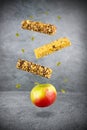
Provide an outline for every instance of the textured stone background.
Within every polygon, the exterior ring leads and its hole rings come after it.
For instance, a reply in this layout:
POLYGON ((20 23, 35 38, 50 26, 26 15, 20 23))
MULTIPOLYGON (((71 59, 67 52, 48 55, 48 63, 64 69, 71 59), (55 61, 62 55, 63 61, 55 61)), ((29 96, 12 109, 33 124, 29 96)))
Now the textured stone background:
POLYGON ((78 0, 74 1, 56 0, 15 0, 11 1, 7 0, 1 0, 0 3, 0 124, 1 130, 5 129, 8 130, 27 130, 25 129, 34 130, 68 130, 66 129, 73 130, 85 130, 87 125, 87 65, 87 29, 86 22, 87 24, 86 7, 86 3, 78 0), (43 109, 37 108, 32 105, 29 98, 29 92, 32 88, 34 86, 34 82, 47 83, 52 83, 56 87, 57 91, 59 91, 59 95, 58 99, 53 106, 43 109), (38 47, 46 43, 47 43, 64 36, 68 37, 72 41, 72 46, 64 49, 60 51, 46 57, 37 60, 33 52, 34 48, 38 47), (18 70, 17 70, 15 66, 18 58, 23 58, 45 66, 47 66, 53 69, 53 74, 51 79, 47 79, 18 70), (25 19, 30 19, 29 16, 33 16, 33 20, 40 21, 47 23, 51 23, 57 26, 57 33, 53 36, 38 33, 24 30, 21 29, 20 25, 21 21, 25 19), (16 89, 15 85, 18 83, 22 84, 20 89, 16 89), (61 88, 66 90, 66 94, 61 94, 60 92, 61 88), (56 66, 56 62, 61 62, 60 67, 56 66), (15 34, 18 32, 21 35, 17 38, 15 34), (20 52, 23 47, 25 49, 25 53, 20 52), (58 15, 62 17, 59 21, 57 17, 58 15), (68 82, 64 83, 64 79, 67 78, 68 82), (35 37, 34 41, 31 40, 31 37, 35 37), (44 13, 48 11, 48 14, 44 13))

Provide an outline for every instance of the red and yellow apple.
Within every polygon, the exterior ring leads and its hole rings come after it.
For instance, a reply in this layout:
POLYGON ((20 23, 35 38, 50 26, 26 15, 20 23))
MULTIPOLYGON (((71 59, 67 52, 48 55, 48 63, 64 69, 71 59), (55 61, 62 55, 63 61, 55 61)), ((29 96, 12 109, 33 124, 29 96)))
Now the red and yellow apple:
POLYGON ((39 84, 37 85, 32 89, 30 94, 30 98, 33 104, 39 107, 47 107, 54 103, 57 97, 57 92, 54 86, 50 84, 39 84))

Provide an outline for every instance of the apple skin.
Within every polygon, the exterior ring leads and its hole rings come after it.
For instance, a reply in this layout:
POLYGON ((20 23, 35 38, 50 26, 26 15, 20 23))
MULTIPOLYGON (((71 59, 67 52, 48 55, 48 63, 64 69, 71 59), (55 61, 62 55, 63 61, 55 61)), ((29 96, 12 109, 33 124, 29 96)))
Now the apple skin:
POLYGON ((37 85, 32 89, 30 94, 30 98, 33 104, 37 106, 38 107, 47 107, 54 103, 57 97, 57 92, 54 86, 50 84, 39 84, 37 85))

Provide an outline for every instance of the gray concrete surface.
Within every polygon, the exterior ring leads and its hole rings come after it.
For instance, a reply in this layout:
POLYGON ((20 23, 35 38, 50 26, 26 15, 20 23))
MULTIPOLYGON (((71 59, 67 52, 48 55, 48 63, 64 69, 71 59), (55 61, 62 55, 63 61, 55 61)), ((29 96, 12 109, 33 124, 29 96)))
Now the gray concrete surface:
POLYGON ((80 0, 71 1, 69 0, 0 0, 0 130, 6 129, 7 130, 67 130, 85 130, 87 127, 87 16, 86 11, 87 7, 85 2, 80 0), (58 99, 55 104, 48 108, 41 109, 36 107, 31 104, 29 97, 29 92, 34 87, 34 82, 46 83, 50 83, 54 85, 59 93, 58 99), (54 40, 64 36, 69 38, 72 42, 72 46, 55 53, 46 57, 42 58, 38 60, 35 57, 33 50, 38 47, 46 43, 48 43, 54 40), (21 71, 16 69, 16 63, 18 58, 22 58, 52 68, 53 72, 51 79, 47 79, 28 73, 21 71), (57 32, 54 36, 50 36, 43 34, 38 33, 24 30, 21 29, 21 21, 25 19, 30 19, 29 16, 33 16, 32 20, 41 21, 48 23, 54 24, 57 28, 57 32), (17 90, 15 86, 17 83, 21 84, 21 88, 17 90), (65 88, 66 94, 61 94, 60 90, 65 88), (56 66, 56 62, 61 62, 60 67, 56 66), (25 53, 20 52, 23 47, 25 49, 25 53), (17 31, 21 35, 17 38, 16 36, 17 31), (31 39, 32 36, 36 38, 33 42, 31 39), (61 16, 61 20, 58 20, 57 16, 61 16), (65 77, 69 82, 64 82, 65 77), (48 11, 48 14, 44 13, 48 11))
POLYGON ((34 106, 31 102, 29 98, 29 92, 0 92, 0 118, 1 128, 5 129, 6 130, 86 130, 87 126, 87 100, 86 102, 87 97, 81 93, 65 93, 67 94, 58 93, 58 97, 56 102, 51 106, 47 108, 39 108, 34 106))

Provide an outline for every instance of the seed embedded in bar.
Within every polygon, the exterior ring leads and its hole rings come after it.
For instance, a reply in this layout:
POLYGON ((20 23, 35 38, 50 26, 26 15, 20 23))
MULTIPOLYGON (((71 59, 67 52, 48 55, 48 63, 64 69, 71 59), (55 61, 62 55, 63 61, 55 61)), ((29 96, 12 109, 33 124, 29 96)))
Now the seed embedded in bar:
POLYGON ((52 73, 52 69, 46 67, 38 64, 36 64, 32 62, 26 60, 20 59, 18 59, 16 66, 16 68, 22 70, 33 73, 34 74, 47 78, 50 78, 52 73))
POLYGON ((37 59, 40 58, 41 58, 50 54, 54 52, 62 49, 71 45, 71 43, 69 39, 65 37, 63 38, 61 38, 50 43, 44 45, 40 47, 35 49, 34 52, 37 59))
POLYGON ((21 27, 26 30, 36 31, 37 32, 44 33, 50 35, 54 35, 52 34, 56 33, 56 26, 55 26, 51 24, 50 24, 46 23, 48 24, 36 21, 26 20, 24 20, 24 21, 23 20, 21 24, 22 26, 21 27))

